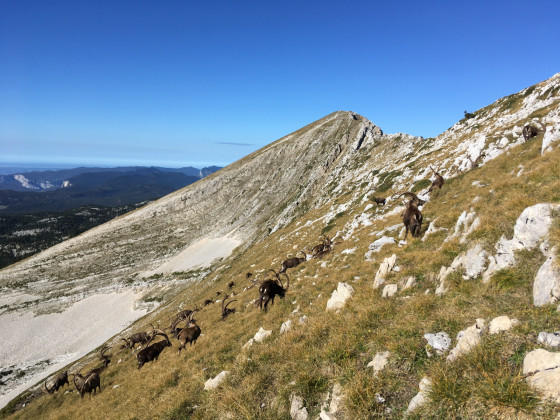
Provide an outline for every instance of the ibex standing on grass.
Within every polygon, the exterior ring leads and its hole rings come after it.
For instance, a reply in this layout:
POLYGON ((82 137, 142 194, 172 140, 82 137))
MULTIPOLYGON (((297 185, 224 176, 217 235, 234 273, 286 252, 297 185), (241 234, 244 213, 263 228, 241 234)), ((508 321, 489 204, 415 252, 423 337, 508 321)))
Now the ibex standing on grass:
POLYGON ((259 297, 256 304, 262 311, 264 303, 264 310, 266 313, 269 300, 273 305, 276 294, 281 298, 285 298, 285 294, 289 287, 289 278, 286 273, 281 273, 287 278, 287 284, 285 289, 280 279, 280 273, 276 273, 273 269, 269 269, 276 275, 276 280, 269 279, 262 282, 259 288, 259 297))

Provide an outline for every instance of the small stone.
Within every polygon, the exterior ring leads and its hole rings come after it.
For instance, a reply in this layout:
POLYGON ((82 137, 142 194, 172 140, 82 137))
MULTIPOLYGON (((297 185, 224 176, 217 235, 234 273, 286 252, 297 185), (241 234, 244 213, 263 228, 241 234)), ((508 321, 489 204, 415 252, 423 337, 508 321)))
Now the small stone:
POLYGON ((205 382, 204 389, 207 390, 212 390, 218 387, 220 384, 226 377, 229 373, 229 371, 223 371, 214 378, 209 379, 205 382))
POLYGON ((511 319, 507 316, 500 316, 495 318, 490 322, 489 327, 489 334, 496 334, 503 331, 507 331, 520 322, 516 319, 511 319))
POLYGON ((387 297, 391 297, 397 293, 398 289, 398 288, 397 284, 389 284, 385 286, 382 293, 382 297, 387 298, 387 297))
POLYGON ((375 375, 380 371, 384 369, 388 362, 388 359, 391 355, 389 351, 384 351, 386 352, 380 352, 375 355, 372 361, 368 363, 367 367, 372 367, 373 369, 373 374, 375 375))
POLYGON ((254 341, 259 342, 263 341, 266 338, 272 334, 272 330, 264 330, 261 326, 259 330, 255 335, 254 337, 254 341))
MULTIPOLYGON (((429 333, 425 334, 424 337, 428 342, 428 346, 434 349, 438 355, 443 355, 445 351, 447 351, 451 345, 451 339, 446 332, 439 332, 435 334, 429 333)), ((427 355, 430 356, 430 354, 427 355)))

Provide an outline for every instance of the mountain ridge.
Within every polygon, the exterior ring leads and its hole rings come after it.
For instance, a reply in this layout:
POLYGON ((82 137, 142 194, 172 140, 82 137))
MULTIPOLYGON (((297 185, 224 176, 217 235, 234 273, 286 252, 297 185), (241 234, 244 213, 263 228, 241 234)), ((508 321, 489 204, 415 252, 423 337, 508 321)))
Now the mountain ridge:
MULTIPOLYGON (((432 293, 391 300, 375 295, 365 276, 373 276, 378 263, 395 251, 402 267, 387 275, 387 281, 406 274, 433 290, 438 271, 467 249, 456 240, 446 245, 444 229, 450 232, 462 211, 484 212, 479 194, 499 208, 501 197, 500 182, 515 182, 515 177, 473 179, 486 171, 518 171, 520 182, 540 183, 545 192, 556 189, 553 178, 537 179, 531 168, 508 167, 506 156, 512 150, 520 150, 541 166, 558 157, 557 148, 547 157, 544 146, 560 139, 560 73, 543 82, 474 112, 474 118, 464 119, 434 139, 399 134, 384 134, 379 127, 356 113, 338 111, 280 139, 198 182, 34 257, 1 271, 2 287, 38 292, 37 284, 58 284, 63 287, 49 289, 47 293, 71 298, 73 284, 85 279, 98 285, 85 293, 94 293, 111 284, 140 284, 137 273, 156 269, 202 238, 233 238, 243 242, 232 256, 216 264, 189 289, 176 288, 177 296, 146 319, 143 324, 171 314, 181 301, 193 307, 204 295, 224 287, 232 278, 239 282, 246 271, 277 267, 286 253, 294 253, 324 232, 345 237, 346 249, 334 252, 332 257, 322 262, 308 261, 302 269, 297 270, 290 293, 298 298, 278 302, 267 314, 252 314, 250 296, 239 294, 239 314, 230 321, 237 328, 208 328, 218 320, 210 308, 200 311, 208 335, 190 351, 187 361, 193 380, 162 387, 167 409, 177 414, 182 404, 201 418, 246 412, 258 418, 259 404, 249 398, 257 385, 249 380, 252 371, 262 387, 262 404, 273 417, 285 414, 291 392, 305 395, 310 410, 317 414, 330 381, 345 379, 347 411, 363 414, 367 408, 359 404, 358 384, 363 381, 372 400, 379 389, 385 399, 392 388, 403 397, 391 400, 392 413, 385 411, 387 417, 403 415, 404 398, 410 398, 419 380, 418 373, 431 369, 417 332, 401 324, 399 332, 408 349, 390 341, 390 336, 375 337, 372 325, 382 328, 383 311, 397 319, 400 306, 414 308, 421 314, 437 310, 436 299, 460 299, 456 290, 447 298, 436 298, 432 293), (309 332, 300 329, 293 334, 301 341, 276 339, 272 342, 287 353, 307 358, 298 346, 308 342, 319 348, 326 346, 322 368, 304 373, 295 373, 271 344, 250 351, 248 359, 238 347, 252 334, 241 326, 256 328, 259 323, 275 328, 296 309, 310 314, 309 332), (424 225, 440 232, 400 244, 398 215, 404 209, 397 196, 415 187, 432 208, 449 210, 435 216, 428 208, 424 225), (329 321, 343 332, 343 325, 358 345, 331 335, 331 345, 318 340, 329 333, 321 324, 328 318, 316 309, 337 282, 355 282, 354 287, 381 309, 371 308, 358 298, 329 321), (392 368, 407 384, 404 390, 384 376, 378 381, 344 362, 363 363, 361 352, 374 353, 384 345, 402 356, 392 368), (202 395, 194 394, 202 382, 227 367, 235 371, 222 390, 202 395), (538 118, 548 127, 542 138, 542 151, 522 136, 522 127, 538 118), (378 237, 393 237, 393 247, 364 259, 364 245, 378 237), (432 166, 447 178, 442 191, 427 195, 432 166), (285 364, 271 362, 282 375, 266 378, 265 363, 256 365, 250 360, 275 360, 272 355, 285 364), (387 206, 377 208, 368 201, 371 192, 387 197, 387 206), (464 188, 468 181, 480 183, 453 195, 454 185, 464 188), (28 282, 22 286, 16 282, 25 274, 28 282), (343 368, 352 375, 332 373, 343 368), (236 369, 234 361, 239 354, 241 366, 236 369), (347 324, 353 318, 361 328, 347 324), (359 334, 371 337, 363 344, 359 334), (343 343, 354 350, 345 354, 343 343), (218 340, 213 353, 210 340, 218 340), (478 168, 471 162, 479 156, 478 168), (236 406, 235 389, 240 395, 236 406)), ((528 203, 514 203, 493 223, 486 217, 470 235, 490 249, 528 203)), ((431 328, 451 328, 457 332, 461 325, 441 313, 431 328)), ((177 356, 170 353, 150 370, 169 378, 169 359, 177 356)), ((466 288, 480 301, 477 285, 461 286, 458 279, 449 287, 466 288)), ((141 391, 134 399, 144 409, 151 398, 141 391)), ((94 414, 96 397, 83 408, 94 414)), ((162 273, 164 280, 180 277, 181 273, 162 273)), ((369 407, 377 413, 386 408, 379 402, 369 407)), ((112 371, 120 378, 120 370, 137 375, 125 366, 112 371)), ((482 301, 481 306, 488 317, 490 308, 482 301)), ((175 376, 184 377, 185 373, 177 367, 175 376)), ((103 395, 103 405, 115 397, 103 395)), ((308 348, 313 357, 322 357, 308 348)), ((148 280, 155 288, 157 279, 148 280)), ((543 324, 537 313, 535 322, 543 324)), ((510 156, 518 164, 521 158, 510 156)))

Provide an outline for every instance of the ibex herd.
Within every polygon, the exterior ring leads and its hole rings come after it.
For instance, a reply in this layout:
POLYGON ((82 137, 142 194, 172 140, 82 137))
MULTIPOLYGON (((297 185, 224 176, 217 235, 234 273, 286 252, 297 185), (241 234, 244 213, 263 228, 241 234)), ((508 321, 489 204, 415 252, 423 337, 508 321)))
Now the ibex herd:
MULTIPOLYGON (((301 249, 295 256, 282 261, 280 270, 269 269, 267 273, 272 273, 273 277, 259 281, 257 276, 252 280, 253 274, 247 271, 245 278, 252 282, 252 286, 246 287, 244 291, 258 285, 258 296, 254 305, 264 312, 268 312, 268 304, 273 305, 276 295, 283 299, 290 287, 290 279, 286 270, 296 267, 311 258, 320 258, 331 251, 334 245, 341 238, 331 238, 323 234, 320 243, 307 250, 301 249), (286 284, 283 284, 281 276, 285 278, 286 284)), ((156 361, 165 348, 172 346, 169 336, 162 330, 151 324, 152 330, 133 334, 127 338, 120 338, 125 344, 120 347, 136 351, 136 345, 141 345, 136 356, 138 369, 142 368, 146 363, 156 361), (157 336, 163 337, 163 341, 153 342, 157 336)), ((85 374, 81 374, 82 367, 74 374, 69 375, 67 371, 60 373, 49 388, 45 380, 44 387, 46 392, 51 394, 69 384, 69 376, 74 375, 73 383, 81 397, 86 393, 95 394, 97 390, 101 391, 100 380, 101 375, 107 368, 111 361, 110 356, 106 354, 110 347, 103 347, 100 352, 101 365, 91 370, 85 374)), ((192 310, 182 310, 170 319, 169 331, 171 336, 179 341, 178 354, 187 344, 194 345, 201 334, 201 329, 194 318, 195 313, 202 310, 197 307, 192 310), (185 326, 178 326, 184 322, 185 326)), ((426 203, 412 192, 408 191, 397 196, 410 198, 402 214, 405 231, 404 240, 410 232, 413 237, 420 237, 423 216, 419 208, 426 203)), ((233 290, 236 282, 230 281, 226 286, 231 292, 222 300, 221 311, 221 320, 225 320, 237 311, 229 306, 238 300, 230 298, 236 294, 233 290)), ((429 166, 435 177, 427 192, 442 188, 445 181, 439 170, 435 170, 429 166)), ((540 122, 542 130, 527 124, 523 129, 523 135, 526 140, 531 139, 547 128, 540 122)), ((473 169, 477 167, 481 159, 486 156, 483 152, 474 160, 468 156, 473 169)), ((379 205, 386 205, 386 198, 371 196, 372 200, 379 205)), ((206 299, 203 303, 203 307, 214 303, 214 299, 206 299)), ((219 296, 222 292, 217 292, 215 296, 219 296)))

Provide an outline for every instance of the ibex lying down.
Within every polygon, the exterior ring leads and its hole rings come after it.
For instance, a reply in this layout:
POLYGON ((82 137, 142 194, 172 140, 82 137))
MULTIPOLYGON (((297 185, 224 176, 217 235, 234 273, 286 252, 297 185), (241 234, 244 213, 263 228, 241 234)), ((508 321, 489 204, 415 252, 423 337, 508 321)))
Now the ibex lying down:
POLYGON ((166 339, 163 341, 157 342, 150 345, 139 351, 136 355, 139 369, 146 363, 152 361, 157 360, 161 352, 167 347, 172 345, 167 335, 161 330, 156 330, 152 338, 152 339, 159 335, 163 336, 166 339))
POLYGON ((125 338, 121 338, 126 344, 122 347, 133 349, 135 349, 136 344, 144 345, 148 343, 151 339, 154 331, 156 329, 151 323, 152 331, 148 332, 139 332, 134 334, 127 339, 125 338))
POLYGON ((289 287, 289 278, 286 273, 276 273, 273 269, 269 269, 276 275, 276 280, 269 279, 262 282, 259 288, 259 297, 256 304, 262 311, 263 307, 264 302, 264 310, 266 313, 269 300, 273 305, 276 294, 281 298, 285 298, 285 294, 289 287), (283 274, 287 280, 287 284, 285 289, 280 279, 280 274, 283 274))
POLYGON ((403 214, 403 222, 405 226, 406 231, 404 239, 405 241, 409 231, 409 229, 413 237, 419 237, 423 218, 418 206, 425 203, 424 200, 419 199, 414 193, 410 192, 404 192, 400 197, 407 195, 411 197, 411 199, 408 204, 403 214))
POLYGON ((306 253, 303 251, 298 251, 298 254, 301 253, 303 254, 303 257, 297 257, 296 253, 296 257, 290 258, 282 262, 282 269, 281 269, 279 274, 284 273, 285 273, 288 268, 293 268, 302 263, 306 261, 307 257, 306 253))
POLYGON ((537 136, 540 132, 545 132, 546 130, 546 126, 539 120, 536 121, 541 125, 541 129, 539 129, 534 126, 529 124, 523 127, 522 133, 524 137, 525 141, 537 136))
POLYGON ((50 394, 51 394, 64 386, 64 384, 70 385, 69 384, 68 377, 68 373, 69 372, 65 371, 61 373, 55 378, 55 379, 50 389, 47 386, 46 382, 45 380, 44 386, 46 391, 50 394))

